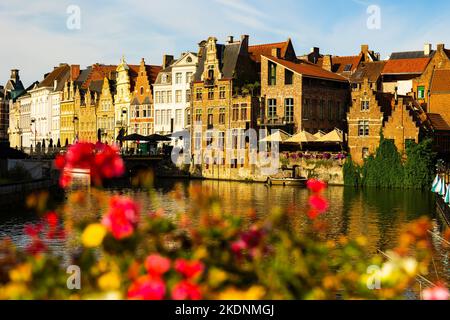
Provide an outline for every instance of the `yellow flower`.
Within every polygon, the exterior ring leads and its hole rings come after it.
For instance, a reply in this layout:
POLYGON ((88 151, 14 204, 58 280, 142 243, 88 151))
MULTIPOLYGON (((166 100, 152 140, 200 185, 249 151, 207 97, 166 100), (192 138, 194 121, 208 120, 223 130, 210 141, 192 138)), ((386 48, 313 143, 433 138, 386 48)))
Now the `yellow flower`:
POLYGON ((12 282, 27 282, 31 279, 32 273, 32 268, 30 264, 29 263, 25 263, 25 264, 18 265, 17 267, 9 271, 9 276, 12 282))
POLYGON ((121 284, 121 282, 120 275, 115 272, 111 271, 101 276, 98 280, 98 284, 99 288, 103 291, 114 291, 119 289, 121 284))
POLYGON ((216 287, 220 286, 223 282, 227 280, 227 273, 224 271, 216 268, 212 268, 209 273, 209 282, 212 287, 216 287))
POLYGON ((403 267, 407 274, 411 277, 416 275, 418 267, 418 265, 417 261, 413 258, 407 258, 403 260, 403 267))
POLYGON ((254 285, 247 290, 239 290, 233 287, 230 287, 226 289, 226 290, 219 294, 219 299, 222 300, 261 300, 264 296, 266 292, 266 291, 263 287, 254 285))
POLYGON ((82 242, 84 246, 88 248, 92 248, 100 246, 106 234, 106 229, 103 225, 99 224, 90 224, 84 231, 81 237, 82 242))
POLYGON ((9 299, 11 300, 25 299, 30 293, 27 288, 23 283, 11 283, 3 287, 0 287, 0 299, 5 300, 9 299))

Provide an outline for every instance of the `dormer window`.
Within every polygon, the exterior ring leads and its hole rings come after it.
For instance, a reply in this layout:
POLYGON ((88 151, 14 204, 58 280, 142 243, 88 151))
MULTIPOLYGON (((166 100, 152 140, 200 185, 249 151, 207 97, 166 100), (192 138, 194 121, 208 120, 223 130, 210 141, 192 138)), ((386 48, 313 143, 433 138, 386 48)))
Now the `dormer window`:
POLYGON ((210 80, 214 79, 214 70, 209 70, 208 73, 208 79, 210 80))

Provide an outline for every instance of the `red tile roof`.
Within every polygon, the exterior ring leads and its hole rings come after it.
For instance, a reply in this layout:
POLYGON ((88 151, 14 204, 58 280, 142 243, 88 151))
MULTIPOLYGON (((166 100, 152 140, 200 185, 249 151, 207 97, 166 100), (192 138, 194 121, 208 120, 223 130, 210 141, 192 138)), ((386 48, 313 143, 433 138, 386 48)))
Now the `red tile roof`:
MULTIPOLYGON (((154 84, 159 73, 162 69, 162 66, 146 65, 146 70, 147 76, 149 80, 150 85, 154 84)), ((131 84, 131 88, 130 89, 132 93, 134 91, 134 87, 137 80, 138 74, 139 76, 140 65, 128 65, 129 69, 129 75, 131 84)))
POLYGON ((442 69, 444 70, 435 70, 432 78, 431 87, 431 92, 450 92, 450 70, 446 70, 442 69))
POLYGON ((413 59, 408 59, 388 60, 381 74, 420 74, 424 72, 427 66, 430 61, 430 58, 417 58, 413 59))
MULTIPOLYGON (((332 71, 336 73, 344 73, 347 65, 351 65, 351 69, 347 72, 354 72, 358 66, 362 58, 362 54, 357 56, 334 56, 330 59, 332 59, 332 71)), ((319 58, 317 65, 323 67, 323 58, 319 58)))
POLYGON ((89 75, 86 80, 82 83, 81 88, 83 89, 87 89, 93 81, 103 81, 105 77, 109 78, 111 73, 115 73, 118 66, 114 65, 106 65, 94 64, 89 75))
POLYGON ((347 79, 339 75, 332 72, 327 71, 320 67, 314 64, 301 60, 295 63, 293 62, 277 58, 270 56, 264 56, 268 59, 289 69, 294 72, 301 74, 308 77, 318 78, 322 79, 338 81, 346 82, 347 79))
POLYGON ((285 55, 289 45, 289 39, 288 41, 276 43, 265 44, 249 46, 248 50, 250 55, 253 60, 257 62, 261 62, 261 55, 270 56, 272 55, 272 49, 276 48, 280 49, 280 53, 282 57, 283 56, 285 55))

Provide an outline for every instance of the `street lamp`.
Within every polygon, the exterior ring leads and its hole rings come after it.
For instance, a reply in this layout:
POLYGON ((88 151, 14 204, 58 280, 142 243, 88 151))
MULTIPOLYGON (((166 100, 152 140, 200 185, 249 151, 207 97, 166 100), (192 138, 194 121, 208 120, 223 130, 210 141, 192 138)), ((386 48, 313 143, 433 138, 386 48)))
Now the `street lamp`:
POLYGON ((31 118, 31 122, 30 125, 31 127, 33 123, 35 127, 34 133, 35 137, 34 142, 34 147, 36 151, 37 134, 36 123, 36 118, 31 118))
POLYGON ((74 130, 74 143, 77 139, 76 126, 75 122, 79 123, 78 122, 79 120, 78 116, 74 116, 73 118, 74 130))

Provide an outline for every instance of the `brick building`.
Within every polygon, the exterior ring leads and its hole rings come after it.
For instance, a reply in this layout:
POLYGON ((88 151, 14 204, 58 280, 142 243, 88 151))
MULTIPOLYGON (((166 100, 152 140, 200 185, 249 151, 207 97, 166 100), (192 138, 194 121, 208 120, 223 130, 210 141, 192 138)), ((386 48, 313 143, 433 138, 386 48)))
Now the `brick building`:
POLYGON ((137 133, 146 136, 154 133, 154 110, 153 87, 157 77, 162 68, 158 66, 154 66, 146 65, 143 57, 140 64, 137 69, 135 66, 130 66, 131 69, 130 74, 132 74, 131 81, 132 100, 130 104, 130 128, 129 133, 137 133))
POLYGON ((361 165, 367 156, 375 153, 380 141, 381 133, 383 133, 385 139, 393 140, 400 153, 405 153, 408 141, 419 143, 424 137, 434 137, 434 150, 444 153, 449 149, 450 127, 439 114, 430 114, 425 112, 417 101, 410 96, 406 96, 373 90, 371 84, 366 78, 363 83, 352 91, 352 105, 347 115, 348 127, 348 145, 353 161, 361 165))
POLYGON ((227 163, 231 167, 237 166, 237 162, 245 159, 237 154, 245 149, 241 134, 246 130, 255 126, 256 112, 260 102, 253 91, 246 89, 258 82, 258 74, 255 63, 249 53, 249 37, 244 34, 238 42, 230 37, 226 44, 218 44, 216 38, 212 37, 205 41, 199 42, 198 65, 192 85, 192 121, 191 132, 192 142, 191 146, 197 163, 204 163, 207 167, 213 163, 221 165, 227 163), (215 144, 221 151, 213 153, 206 150, 208 146, 215 144), (217 136, 210 136, 211 129, 216 129, 217 136), (229 129, 233 129, 233 136, 225 136, 229 129))
POLYGON ((281 129, 292 134, 305 130, 311 133, 315 133, 319 131, 329 132, 337 128, 345 130, 345 116, 349 99, 349 88, 348 81, 343 77, 304 60, 291 61, 281 58, 278 50, 274 49, 270 56, 263 56, 261 60, 261 93, 263 104, 258 119, 258 126, 268 130, 275 129, 281 129))

